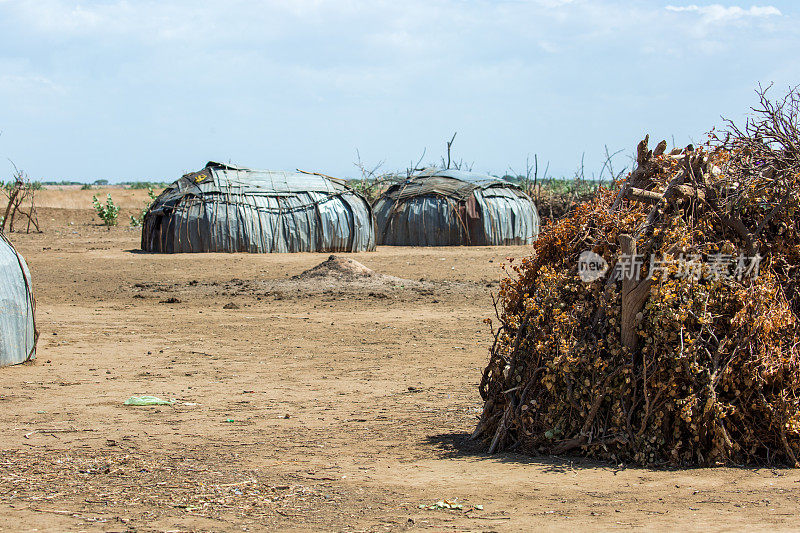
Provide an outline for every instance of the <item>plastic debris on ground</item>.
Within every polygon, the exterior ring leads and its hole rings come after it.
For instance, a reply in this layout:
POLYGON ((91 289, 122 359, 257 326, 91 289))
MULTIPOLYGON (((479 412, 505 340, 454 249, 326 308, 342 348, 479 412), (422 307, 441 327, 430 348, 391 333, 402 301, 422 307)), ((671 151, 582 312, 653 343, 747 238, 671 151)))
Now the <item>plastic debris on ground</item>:
POLYGON ((173 401, 166 400, 153 396, 133 396, 124 401, 124 405, 133 406, 142 406, 165 405, 172 405, 173 401))

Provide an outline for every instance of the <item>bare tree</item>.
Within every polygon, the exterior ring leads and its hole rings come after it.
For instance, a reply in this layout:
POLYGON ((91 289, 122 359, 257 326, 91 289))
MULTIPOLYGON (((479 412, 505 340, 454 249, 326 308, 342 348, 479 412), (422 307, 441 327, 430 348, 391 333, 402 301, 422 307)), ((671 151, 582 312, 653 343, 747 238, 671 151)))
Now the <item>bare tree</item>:
POLYGON ((538 154, 534 154, 533 166, 532 164, 531 166, 530 155, 526 156, 524 173, 519 172, 510 167, 508 169, 511 174, 520 180, 520 184, 523 190, 537 202, 540 194, 538 170, 538 154))
POLYGON ((361 158, 359 150, 356 150, 357 160, 353 163, 359 170, 361 175, 360 179, 354 180, 350 183, 353 188, 364 196, 369 202, 373 202, 381 193, 387 185, 398 181, 402 179, 401 175, 394 172, 381 172, 380 170, 386 161, 383 160, 372 166, 367 165, 361 158))
POLYGON ((451 167, 457 170, 462 170, 471 171, 475 162, 467 164, 463 159, 456 160, 452 158, 452 148, 457 132, 454 133, 450 141, 446 141, 446 157, 441 157, 441 166, 446 169, 450 169, 451 167))
POLYGON ((451 160, 451 148, 457 134, 455 131, 451 139, 451 140, 446 143, 447 149, 447 162, 445 168, 448 169, 450 168, 451 160))
POLYGON ((607 170, 611 181, 613 182, 617 181, 623 177, 627 170, 627 166, 623 167, 619 172, 614 172, 613 158, 623 152, 623 148, 613 153, 610 153, 607 145, 604 145, 605 160, 597 178, 598 184, 601 182, 605 171, 607 170))
POLYGON ((38 187, 36 183, 32 183, 24 173, 17 168, 13 161, 10 162, 14 167, 14 180, 10 182, 3 187, 3 192, 7 198, 7 204, 0 225, 0 231, 14 232, 14 223, 18 215, 27 218, 27 223, 26 232, 30 233, 32 225, 37 232, 41 232, 38 221, 38 217, 35 202, 35 192, 38 187))

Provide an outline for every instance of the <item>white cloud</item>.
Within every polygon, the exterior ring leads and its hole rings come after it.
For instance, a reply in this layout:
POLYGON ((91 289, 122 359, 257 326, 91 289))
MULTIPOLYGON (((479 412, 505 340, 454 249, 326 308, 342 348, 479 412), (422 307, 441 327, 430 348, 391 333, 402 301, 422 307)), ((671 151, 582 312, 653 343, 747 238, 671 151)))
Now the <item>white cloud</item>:
POLYGON ((726 7, 719 4, 713 4, 706 6, 691 5, 685 6, 678 6, 670 5, 666 6, 666 10, 674 12, 685 12, 698 14, 705 22, 716 23, 721 23, 749 18, 763 18, 782 15, 781 11, 777 8, 773 6, 753 6, 749 8, 744 8, 736 6, 726 7))

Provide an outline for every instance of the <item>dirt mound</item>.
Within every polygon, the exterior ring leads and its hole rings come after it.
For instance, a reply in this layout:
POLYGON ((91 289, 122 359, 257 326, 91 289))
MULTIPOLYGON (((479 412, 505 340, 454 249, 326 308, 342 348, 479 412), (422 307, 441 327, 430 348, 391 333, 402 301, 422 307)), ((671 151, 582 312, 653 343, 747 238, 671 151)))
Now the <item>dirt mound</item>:
POLYGON ((330 255, 327 260, 285 281, 278 282, 274 289, 283 290, 292 290, 309 293, 321 292, 328 293, 361 293, 365 291, 385 290, 418 289, 424 284, 410 280, 383 274, 376 272, 355 260, 345 257, 330 255))
POLYGON ((487 298, 489 289, 498 283, 490 280, 472 281, 433 281, 422 279, 418 281, 376 272, 351 258, 332 255, 323 262, 291 277, 261 279, 257 278, 205 281, 191 280, 187 282, 167 283, 148 282, 131 284, 134 299, 158 298, 162 303, 185 303, 204 298, 220 298, 219 305, 227 309, 236 309, 230 305, 246 307, 252 304, 229 300, 233 297, 248 297, 258 301, 265 297, 276 300, 316 298, 321 297, 326 301, 341 299, 353 300, 376 299, 387 299, 401 301, 432 301, 437 304, 440 299, 456 293, 475 299, 487 298))
POLYGON ((353 281, 366 278, 371 278, 390 277, 379 274, 360 263, 350 258, 331 255, 327 260, 314 267, 303 272, 291 279, 301 280, 319 278, 334 278, 345 281, 353 281))

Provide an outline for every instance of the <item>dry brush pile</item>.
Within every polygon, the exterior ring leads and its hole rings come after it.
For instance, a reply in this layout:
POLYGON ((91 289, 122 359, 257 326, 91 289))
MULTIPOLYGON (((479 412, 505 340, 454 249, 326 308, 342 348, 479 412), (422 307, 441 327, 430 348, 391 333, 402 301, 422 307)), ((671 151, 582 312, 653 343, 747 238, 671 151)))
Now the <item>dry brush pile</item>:
POLYGON ((783 100, 771 101, 761 89, 759 106, 742 130, 730 122, 724 137, 712 134, 707 146, 667 152, 665 141, 649 151, 647 138, 639 144, 637 167, 615 190, 606 190, 540 235, 533 256, 511 265, 512 273, 501 285, 498 302, 499 325, 480 387, 486 405, 473 437, 485 439, 491 452, 510 449, 536 454, 578 453, 589 457, 642 464, 706 465, 723 464, 797 464, 800 448, 800 372, 798 320, 800 313, 800 209, 800 139, 798 135, 799 93, 794 89, 783 100), (606 275, 588 283, 579 271, 579 260, 588 250, 603 258, 609 267, 606 275))

